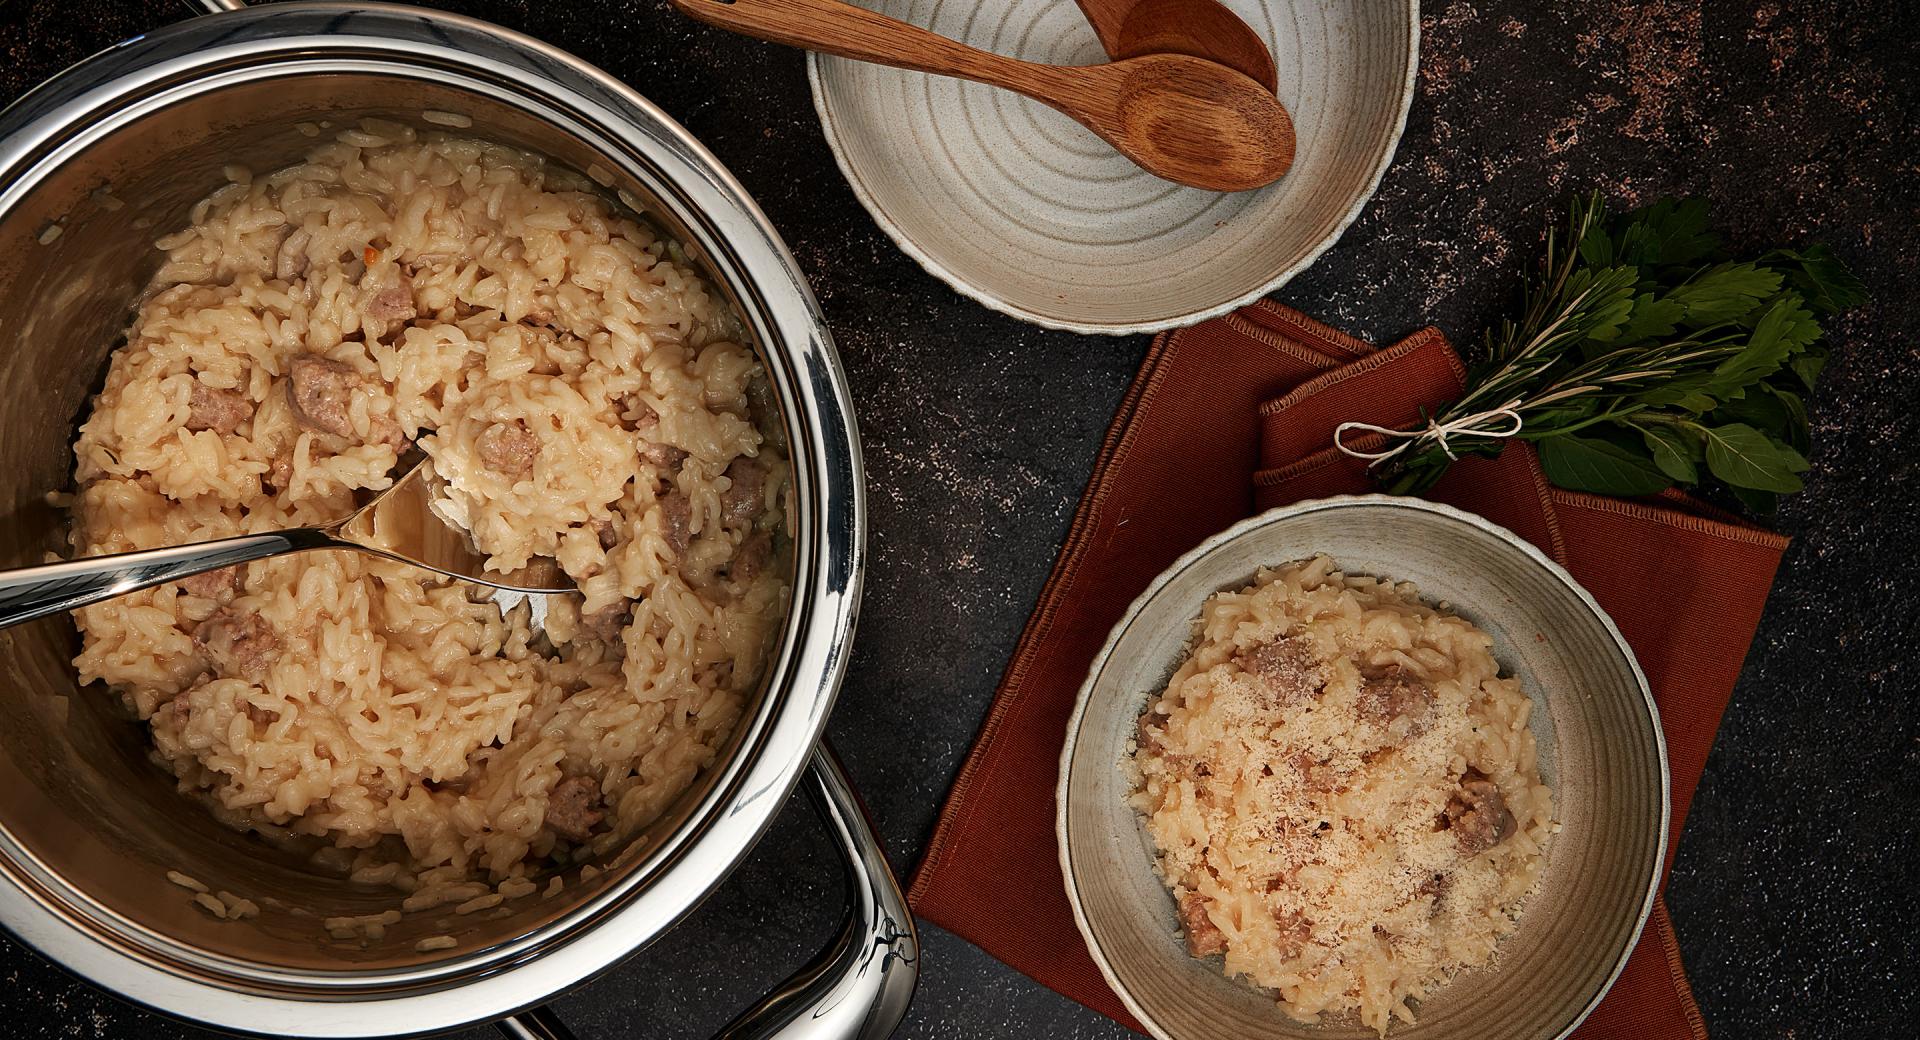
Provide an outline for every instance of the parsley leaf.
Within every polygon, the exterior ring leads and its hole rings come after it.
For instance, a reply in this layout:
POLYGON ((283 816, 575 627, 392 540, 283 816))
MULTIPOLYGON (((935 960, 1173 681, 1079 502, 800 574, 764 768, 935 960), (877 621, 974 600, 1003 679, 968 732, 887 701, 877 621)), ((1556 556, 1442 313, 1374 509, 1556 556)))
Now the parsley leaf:
POLYGON ((1553 483, 1564 488, 1601 494, 1632 496, 1652 494, 1669 486, 1673 481, 1645 455, 1606 439, 1575 434, 1565 434, 1540 442, 1538 446, 1542 470, 1553 483))
POLYGON ((1714 476, 1734 487, 1785 493, 1800 490, 1803 485, 1797 473, 1806 471, 1808 464, 1798 452, 1773 440, 1753 427, 1738 423, 1704 429, 1707 466, 1714 476))

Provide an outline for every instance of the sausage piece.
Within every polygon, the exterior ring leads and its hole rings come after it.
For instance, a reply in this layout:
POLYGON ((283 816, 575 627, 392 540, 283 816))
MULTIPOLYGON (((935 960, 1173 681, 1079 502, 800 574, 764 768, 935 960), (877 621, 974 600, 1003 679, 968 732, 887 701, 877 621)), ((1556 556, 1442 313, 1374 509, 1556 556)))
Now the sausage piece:
POLYGON ((193 639, 221 675, 257 680, 263 677, 280 655, 282 644, 279 636, 270 623, 256 613, 237 611, 231 606, 221 608, 195 629, 193 639))
POLYGON ((1233 660, 1242 670, 1258 679, 1274 707, 1292 706, 1317 697, 1325 686, 1324 666, 1315 653, 1311 641, 1301 636, 1287 636, 1240 652, 1233 660))
POLYGON ((688 457, 689 452, 674 446, 658 442, 648 441, 642 444, 639 454, 644 461, 663 471, 677 471, 679 467, 688 457))
POLYGON ((610 518, 595 518, 588 523, 590 527, 595 533, 597 542, 603 550, 609 550, 615 547, 618 543, 620 536, 616 526, 610 518))
POLYGON ((1470 767, 1462 776, 1460 790, 1449 800, 1442 817, 1442 828, 1453 831, 1463 853, 1471 857, 1492 848, 1512 835, 1517 828, 1517 822, 1497 785, 1484 774, 1470 767))
POLYGON ((185 592, 198 597, 225 601, 243 590, 244 574, 244 565, 233 565, 182 578, 179 583, 185 592))
POLYGON ((293 359, 289 368, 288 396, 294 418, 302 427, 342 437, 351 437, 353 431, 349 416, 351 396, 359 385, 358 375, 345 364, 315 355, 303 355, 293 359))
POLYGON ((253 416, 254 408, 245 396, 236 392, 212 388, 196 381, 190 395, 188 417, 185 424, 186 429, 197 432, 210 430, 222 434, 230 434, 253 416))
POLYGON ((640 432, 654 429, 659 425, 660 417, 657 411, 637 395, 628 395, 620 400, 621 408, 621 425, 631 431, 640 432))
POLYGON ((390 325, 396 323, 408 321, 417 316, 417 310, 414 303, 411 279, 403 272, 395 268, 387 279, 369 286, 363 281, 363 285, 371 291, 363 307, 366 316, 390 325))
POLYGON ((1431 728, 1435 712, 1434 692, 1428 685, 1396 665, 1380 676, 1363 680, 1357 700, 1357 709, 1362 717, 1383 727, 1399 743, 1419 736, 1431 728))
POLYGON ((626 601, 618 601, 594 613, 583 615, 581 619, 582 627, 600 641, 610 643, 619 643, 622 634, 632 618, 632 604, 626 601))
POLYGON ((546 812, 545 822, 557 835, 571 842, 581 843, 590 839, 595 827, 603 821, 605 815, 602 806, 599 782, 590 776, 577 776, 562 780, 551 792, 546 812))
POLYGON ((769 533, 762 531, 753 534, 744 540, 736 551, 729 568, 729 577, 742 584, 750 584, 764 571, 772 556, 772 539, 769 533))
POLYGON ((1225 952, 1227 945, 1224 933, 1211 921, 1206 912, 1206 901, 1200 894, 1189 892, 1179 898, 1178 905, 1180 919, 1190 954, 1195 957, 1204 957, 1225 952))
POLYGON ((659 498, 660 521, 663 535, 676 555, 684 554, 691 541, 690 523, 691 519, 691 505, 687 495, 676 489, 659 498))
POLYGON ((1343 772, 1331 762, 1322 762, 1306 751, 1300 751, 1292 757, 1291 764, 1300 777, 1301 785, 1308 791, 1319 793, 1331 792, 1341 787, 1344 780, 1343 772))
POLYGON ((741 457, 733 461, 724 473, 732 483, 722 497, 724 518, 729 522, 740 524, 751 524, 763 509, 767 471, 757 459, 741 457))
POLYGON ((520 477, 530 474, 540 450, 539 442, 521 421, 516 420, 509 423, 493 423, 476 438, 476 449, 482 462, 487 468, 507 476, 520 477))
MULTIPOLYGON (((289 364, 288 397, 292 414, 298 424, 305 428, 345 438, 355 436, 350 417, 351 398, 365 386, 365 380, 347 365, 316 355, 300 355, 289 364)), ((388 416, 376 415, 371 418, 368 443, 385 443, 399 453, 410 447, 409 432, 388 416)))

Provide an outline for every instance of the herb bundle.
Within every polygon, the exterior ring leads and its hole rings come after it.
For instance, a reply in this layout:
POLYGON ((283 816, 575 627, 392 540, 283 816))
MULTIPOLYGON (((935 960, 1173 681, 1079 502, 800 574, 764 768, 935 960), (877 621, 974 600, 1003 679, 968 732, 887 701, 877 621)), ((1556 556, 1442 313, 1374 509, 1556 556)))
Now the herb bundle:
POLYGON ((1400 440, 1386 451, 1373 453, 1383 485, 1400 494, 1432 485, 1458 456, 1497 455, 1508 438, 1535 442, 1546 478, 1563 488, 1617 495, 1647 495, 1671 486, 1722 485, 1755 512, 1772 512, 1778 495, 1800 489, 1810 431, 1804 400, 1827 355, 1819 319, 1861 303, 1861 283, 1824 247, 1774 251, 1751 260, 1731 259, 1708 228, 1705 202, 1666 200, 1611 220, 1598 193, 1574 201, 1565 233, 1548 232, 1542 275, 1527 286, 1524 312, 1486 333, 1486 358, 1470 370, 1466 394, 1413 431, 1383 431, 1400 440))

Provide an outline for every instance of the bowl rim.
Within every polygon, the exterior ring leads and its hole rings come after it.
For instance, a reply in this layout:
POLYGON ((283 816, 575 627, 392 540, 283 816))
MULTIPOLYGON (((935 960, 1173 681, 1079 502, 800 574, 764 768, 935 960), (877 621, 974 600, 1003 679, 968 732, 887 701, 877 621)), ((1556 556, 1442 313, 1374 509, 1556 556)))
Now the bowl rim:
POLYGON ((1069 851, 1067 822, 1069 782, 1080 733, 1093 691, 1125 631, 1177 576, 1227 545, 1271 524, 1315 512, 1354 508, 1404 509, 1462 522, 1518 551, 1555 578, 1588 608, 1623 655, 1642 696, 1654 736, 1660 786, 1659 836, 1635 922, 1608 975, 1583 1006, 1551 1040, 1564 1040, 1590 1015, 1621 975, 1632 952, 1637 948, 1653 908, 1664 871, 1671 826, 1672 790, 1670 761, 1660 711, 1636 656, 1613 620, 1567 570, 1513 531, 1471 512, 1424 499, 1375 493, 1310 499, 1258 513, 1201 542, 1160 573, 1128 607, 1093 660, 1068 720, 1055 790, 1055 839, 1065 892, 1077 928, 1102 978, 1125 1007, 1156 1040, 1182 1040, 1155 1021, 1121 982, 1099 942, 1082 905, 1069 851))
POLYGON ((1325 235, 1297 258, 1257 286, 1230 299, 1162 317, 1126 322, 1087 322, 1058 317, 1014 303, 959 276, 930 251, 920 246, 880 205, 843 147, 842 131, 826 98, 822 69, 824 62, 852 62, 812 51, 807 53, 807 73, 814 106, 825 140, 847 184, 871 217, 896 245, 926 271, 962 295, 1004 315, 1048 329, 1096 335, 1122 336, 1181 328, 1232 312, 1278 289, 1312 265, 1341 238, 1370 203, 1392 163, 1405 130, 1418 78, 1421 32, 1418 0, 1405 0, 1400 6, 1408 25, 1407 55, 1400 76, 1400 98, 1391 128, 1362 189, 1356 193, 1344 214, 1325 235))

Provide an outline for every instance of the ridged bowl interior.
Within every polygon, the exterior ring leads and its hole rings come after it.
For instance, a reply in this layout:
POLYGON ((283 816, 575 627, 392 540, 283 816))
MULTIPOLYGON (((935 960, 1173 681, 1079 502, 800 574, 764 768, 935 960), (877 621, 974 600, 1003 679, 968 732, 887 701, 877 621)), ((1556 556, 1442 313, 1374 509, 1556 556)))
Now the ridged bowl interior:
POLYGON ((1084 937, 1110 983, 1154 1035, 1169 1040, 1374 1037, 1354 1021, 1304 1025, 1284 1015, 1267 994, 1186 953, 1171 897, 1153 870, 1152 845, 1127 799, 1121 760, 1147 697, 1162 689, 1188 648, 1192 622, 1209 594, 1249 584, 1256 570, 1325 552, 1347 571, 1415 582, 1425 602, 1442 605, 1487 631, 1505 673, 1518 676, 1535 706, 1531 722, 1560 829, 1547 848, 1547 870, 1491 967, 1464 973, 1416 1007, 1417 1024, 1395 1026, 1388 1035, 1409 1040, 1546 1040, 1570 1033, 1610 985, 1642 930, 1660 869, 1667 825, 1668 777, 1664 743, 1646 682, 1616 628, 1572 578, 1512 533, 1470 514, 1412 499, 1369 496, 1301 503, 1243 522, 1178 561, 1133 605, 1096 661, 1068 730, 1059 797, 1060 842, 1067 887, 1084 937))
MULTIPOLYGON (((1267 293, 1306 266, 1338 237, 1370 197, 1399 139, 1412 89, 1418 32, 1414 0, 1309 3, 1298 0, 1224 0, 1268 42, 1297 135, 1296 163, 1282 181, 1255 191, 1227 195, 1178 186, 1141 171, 1082 126, 1036 101, 977 84, 818 55, 811 56, 813 91, 827 139, 858 196, 884 229, 929 271, 988 306, 1038 324, 1089 332, 1140 332, 1191 324, 1267 293)), ((996 53, 1044 63, 1083 65, 1107 60, 1078 6, 1066 0, 853 0, 858 4, 996 53)))

